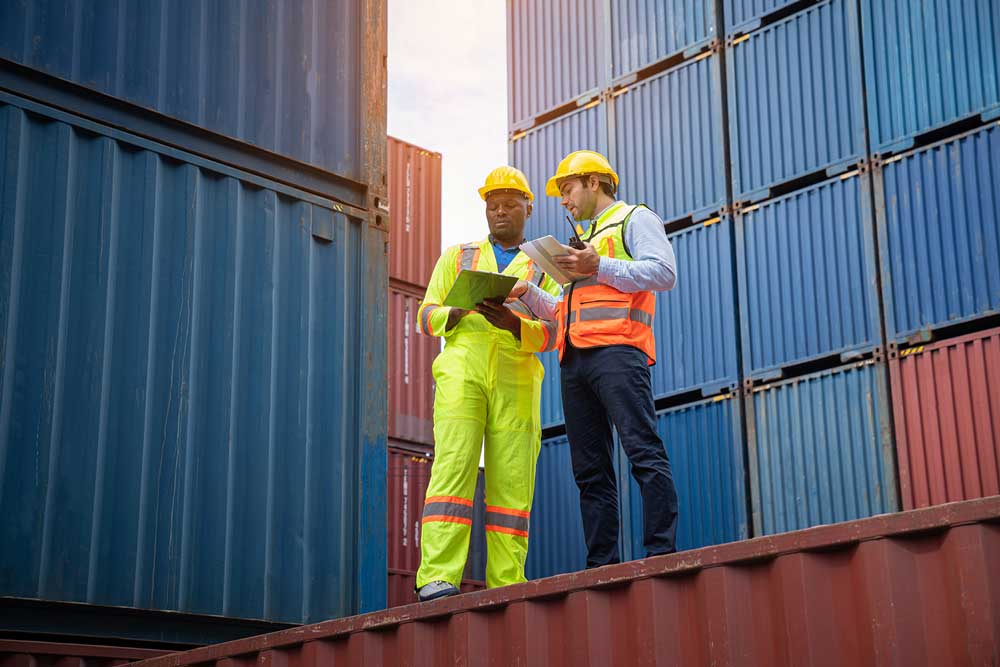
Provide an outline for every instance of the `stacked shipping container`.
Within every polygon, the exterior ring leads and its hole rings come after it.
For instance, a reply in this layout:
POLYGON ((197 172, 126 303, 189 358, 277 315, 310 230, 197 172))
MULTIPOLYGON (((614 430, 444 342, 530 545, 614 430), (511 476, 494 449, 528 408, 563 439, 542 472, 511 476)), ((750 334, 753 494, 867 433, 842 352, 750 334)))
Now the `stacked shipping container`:
POLYGON ((0 355, 0 509, 0 615, 7 630, 203 643, 385 606, 385 346, 387 273, 385 191, 385 1, 164 4, 159 10, 111 1, 72 3, 42 0, 0 4, 0 355))
MULTIPOLYGON (((656 327, 659 363, 651 369, 664 438, 682 497, 682 548, 888 512, 905 507, 998 493, 995 402, 992 333, 970 333, 1000 324, 1000 126, 1000 5, 986 0, 967 3, 833 0, 612 1, 590 7, 508 0, 510 157, 539 191, 564 154, 584 147, 606 153, 622 178, 621 197, 647 203, 662 216, 678 257, 679 279, 675 290, 658 296, 656 327), (731 434, 711 428, 702 412, 720 409, 714 399, 732 407, 731 434), (699 527, 718 524, 720 510, 737 518, 734 525, 705 533, 699 527), (703 455, 726 440, 734 443, 728 459, 703 455), (535 61, 538 53, 559 53, 559 69, 535 61), (970 396, 969 408, 951 408, 951 396, 970 396), (585 54, 573 40, 590 35, 585 54), (940 347, 908 348, 934 338, 940 347)), ((549 482, 535 503, 533 527, 555 523, 545 513, 572 509, 576 493, 569 465, 556 359, 547 354, 542 412, 547 431, 538 477, 549 482)), ((533 532, 532 574, 569 572, 583 563, 583 539, 572 525, 561 524, 558 540, 533 532)), ((641 507, 626 465, 620 465, 623 555, 641 557, 641 507)), ((553 197, 538 203, 530 235, 568 236, 564 214, 553 197)))

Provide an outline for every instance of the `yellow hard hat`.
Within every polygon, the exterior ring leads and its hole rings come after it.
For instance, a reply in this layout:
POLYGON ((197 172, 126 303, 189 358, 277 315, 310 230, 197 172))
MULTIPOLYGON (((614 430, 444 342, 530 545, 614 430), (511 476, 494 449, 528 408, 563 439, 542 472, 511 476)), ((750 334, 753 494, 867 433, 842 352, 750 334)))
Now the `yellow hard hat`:
POLYGON ((567 155, 559 164, 555 174, 548 181, 546 187, 546 195, 556 197, 561 196, 559 188, 559 182, 567 177, 594 174, 599 175, 603 174, 610 178, 616 191, 619 183, 619 177, 613 169, 606 157, 597 152, 588 150, 578 150, 567 155))
POLYGON ((477 190, 484 202, 488 195, 494 191, 507 190, 517 191, 526 196, 529 201, 533 201, 534 197, 524 173, 513 167, 504 165, 496 168, 487 175, 484 185, 477 190))

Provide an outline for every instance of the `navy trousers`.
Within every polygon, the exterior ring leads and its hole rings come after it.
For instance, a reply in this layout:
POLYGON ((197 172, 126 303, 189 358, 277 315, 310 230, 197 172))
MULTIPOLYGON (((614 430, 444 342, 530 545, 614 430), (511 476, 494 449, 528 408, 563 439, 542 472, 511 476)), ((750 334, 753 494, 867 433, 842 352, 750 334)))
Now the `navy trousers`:
POLYGON ((678 504, 669 461, 662 442, 657 432, 650 373, 646 355, 635 347, 622 345, 594 348, 576 348, 568 344, 561 365, 561 389, 574 476, 579 489, 584 534, 588 550, 587 568, 621 562, 618 544, 619 524, 618 492, 613 465, 614 446, 612 424, 617 429, 622 446, 630 461, 632 475, 637 481, 643 499, 644 543, 648 556, 675 552, 678 504))

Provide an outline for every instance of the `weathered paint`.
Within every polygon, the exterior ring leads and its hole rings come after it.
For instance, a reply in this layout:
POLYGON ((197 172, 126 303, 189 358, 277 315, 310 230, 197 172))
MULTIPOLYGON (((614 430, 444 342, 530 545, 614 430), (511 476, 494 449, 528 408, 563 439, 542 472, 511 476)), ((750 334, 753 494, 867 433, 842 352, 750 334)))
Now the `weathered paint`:
POLYGON ((385 0, 325 2, 318 0, 267 3, 226 0, 176 4, 101 0, 34 0, 30 2, 0 2, 0 56, 143 107, 382 190, 384 171, 385 0))
POLYGON ((508 128, 532 127, 538 117, 593 93, 604 85, 607 75, 607 60, 605 3, 600 0, 507 0, 508 128))
POLYGON ((611 0, 611 58, 614 78, 618 78, 668 58, 705 44, 717 34, 717 21, 715 3, 702 0, 611 0))
POLYGON ((656 342, 657 363, 650 369, 654 396, 659 397, 700 389, 707 395, 719 393, 722 389, 735 386, 738 381, 735 290, 732 250, 733 219, 725 216, 710 223, 690 228, 670 235, 677 263, 678 279, 673 290, 657 293, 656 312, 653 328, 656 342))
POLYGON ((0 591, 2 595, 303 623, 385 606, 385 346, 387 281, 384 232, 344 213, 336 203, 3 93, 0 102, 0 314, 3 368, 0 378, 0 502, 6 518, 0 525, 0 591))
MULTIPOLYGON (((548 178, 554 174, 559 162, 571 151, 589 148, 607 155, 607 104, 599 105, 567 115, 530 131, 508 145, 511 164, 525 172, 535 197, 534 212, 526 223, 525 237, 534 238, 551 235, 565 243, 573 232, 566 219, 567 214, 560 204, 560 198, 545 196, 545 185, 548 178)), ((545 371, 542 389, 541 416, 543 427, 549 427, 564 423, 558 359, 555 351, 539 355, 545 371)))
POLYGON ((787 366, 832 355, 847 355, 870 351, 881 343, 870 191, 872 178, 866 173, 832 179, 736 214, 737 261, 744 368, 745 377, 776 378, 787 366))
POLYGON ((416 314, 423 295, 391 289, 389 295, 388 349, 388 395, 389 399, 388 416, 388 431, 389 437, 427 445, 433 445, 433 417, 434 383, 432 365, 441 348, 441 339, 420 334, 416 326, 416 314))
POLYGON ((612 113, 611 120, 615 141, 611 160, 620 178, 620 197, 631 203, 645 203, 667 222, 687 217, 702 220, 722 210, 726 195, 725 157, 723 147, 721 54, 714 52, 616 92, 611 99, 612 113))
POLYGON ((1000 494, 1000 329, 992 329, 936 343, 907 349, 889 362, 902 504, 905 510, 960 500, 1000 494))
MULTIPOLYGON (((657 429, 667 451, 680 505, 677 535, 677 550, 686 550, 749 538, 748 495, 745 481, 746 469, 742 432, 742 400, 738 393, 664 411, 657 415, 657 429)), ((619 487, 623 505, 629 503, 629 512, 623 512, 623 545, 628 544, 630 549, 622 558, 634 559, 644 557, 642 501, 638 486, 631 474, 627 457, 619 446, 619 487)))
POLYGON ((825 169, 832 174, 864 158, 865 147, 859 27, 855 0, 828 0, 752 33, 732 46, 727 53, 733 197, 737 200, 758 200, 766 197, 772 187, 825 169))
POLYGON ((746 399, 749 465, 755 535, 768 535, 828 523, 834 523, 894 511, 898 508, 896 476, 883 364, 868 361, 755 389, 746 399))
POLYGON ((674 664, 751 665, 988 665, 997 662, 1000 631, 1000 496, 717 546, 457 596, 175 654, 143 663, 149 666, 277 664, 298 665, 503 664, 596 666, 674 664))
POLYGON ((887 334, 890 341, 924 340, 930 330, 1000 312, 1000 127, 995 124, 891 159, 875 171, 876 207, 887 334))
POLYGON ((428 285, 435 264, 441 252, 441 181, 442 155, 393 138, 388 137, 387 167, 389 198, 390 238, 389 277, 417 287, 428 285))
POLYGON ((61 667, 113 667, 160 656, 168 655, 172 651, 121 646, 108 646, 36 641, 0 640, 0 667, 46 667, 50 665, 61 667))
POLYGON ((880 153, 904 150, 913 144, 914 137, 933 129, 970 116, 1000 114, 1000 4, 993 0, 966 0, 957 3, 950 0, 862 0, 862 15, 865 75, 868 97, 868 124, 873 152, 880 153))

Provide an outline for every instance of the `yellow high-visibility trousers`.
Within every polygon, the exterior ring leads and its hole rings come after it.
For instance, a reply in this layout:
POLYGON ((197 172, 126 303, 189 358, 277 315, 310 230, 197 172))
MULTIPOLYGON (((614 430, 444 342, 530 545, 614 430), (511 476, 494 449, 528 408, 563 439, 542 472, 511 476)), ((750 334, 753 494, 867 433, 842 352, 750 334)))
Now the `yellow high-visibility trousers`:
POLYGON ((422 519, 421 560, 416 582, 417 588, 439 579, 459 587, 466 562, 472 523, 474 495, 481 447, 485 446, 486 533, 487 553, 486 584, 491 588, 525 581, 524 568, 527 555, 530 511, 533 497, 536 463, 540 448, 540 399, 543 368, 534 354, 516 351, 505 332, 498 331, 462 332, 453 337, 432 365, 436 386, 434 409, 435 455, 422 519))

